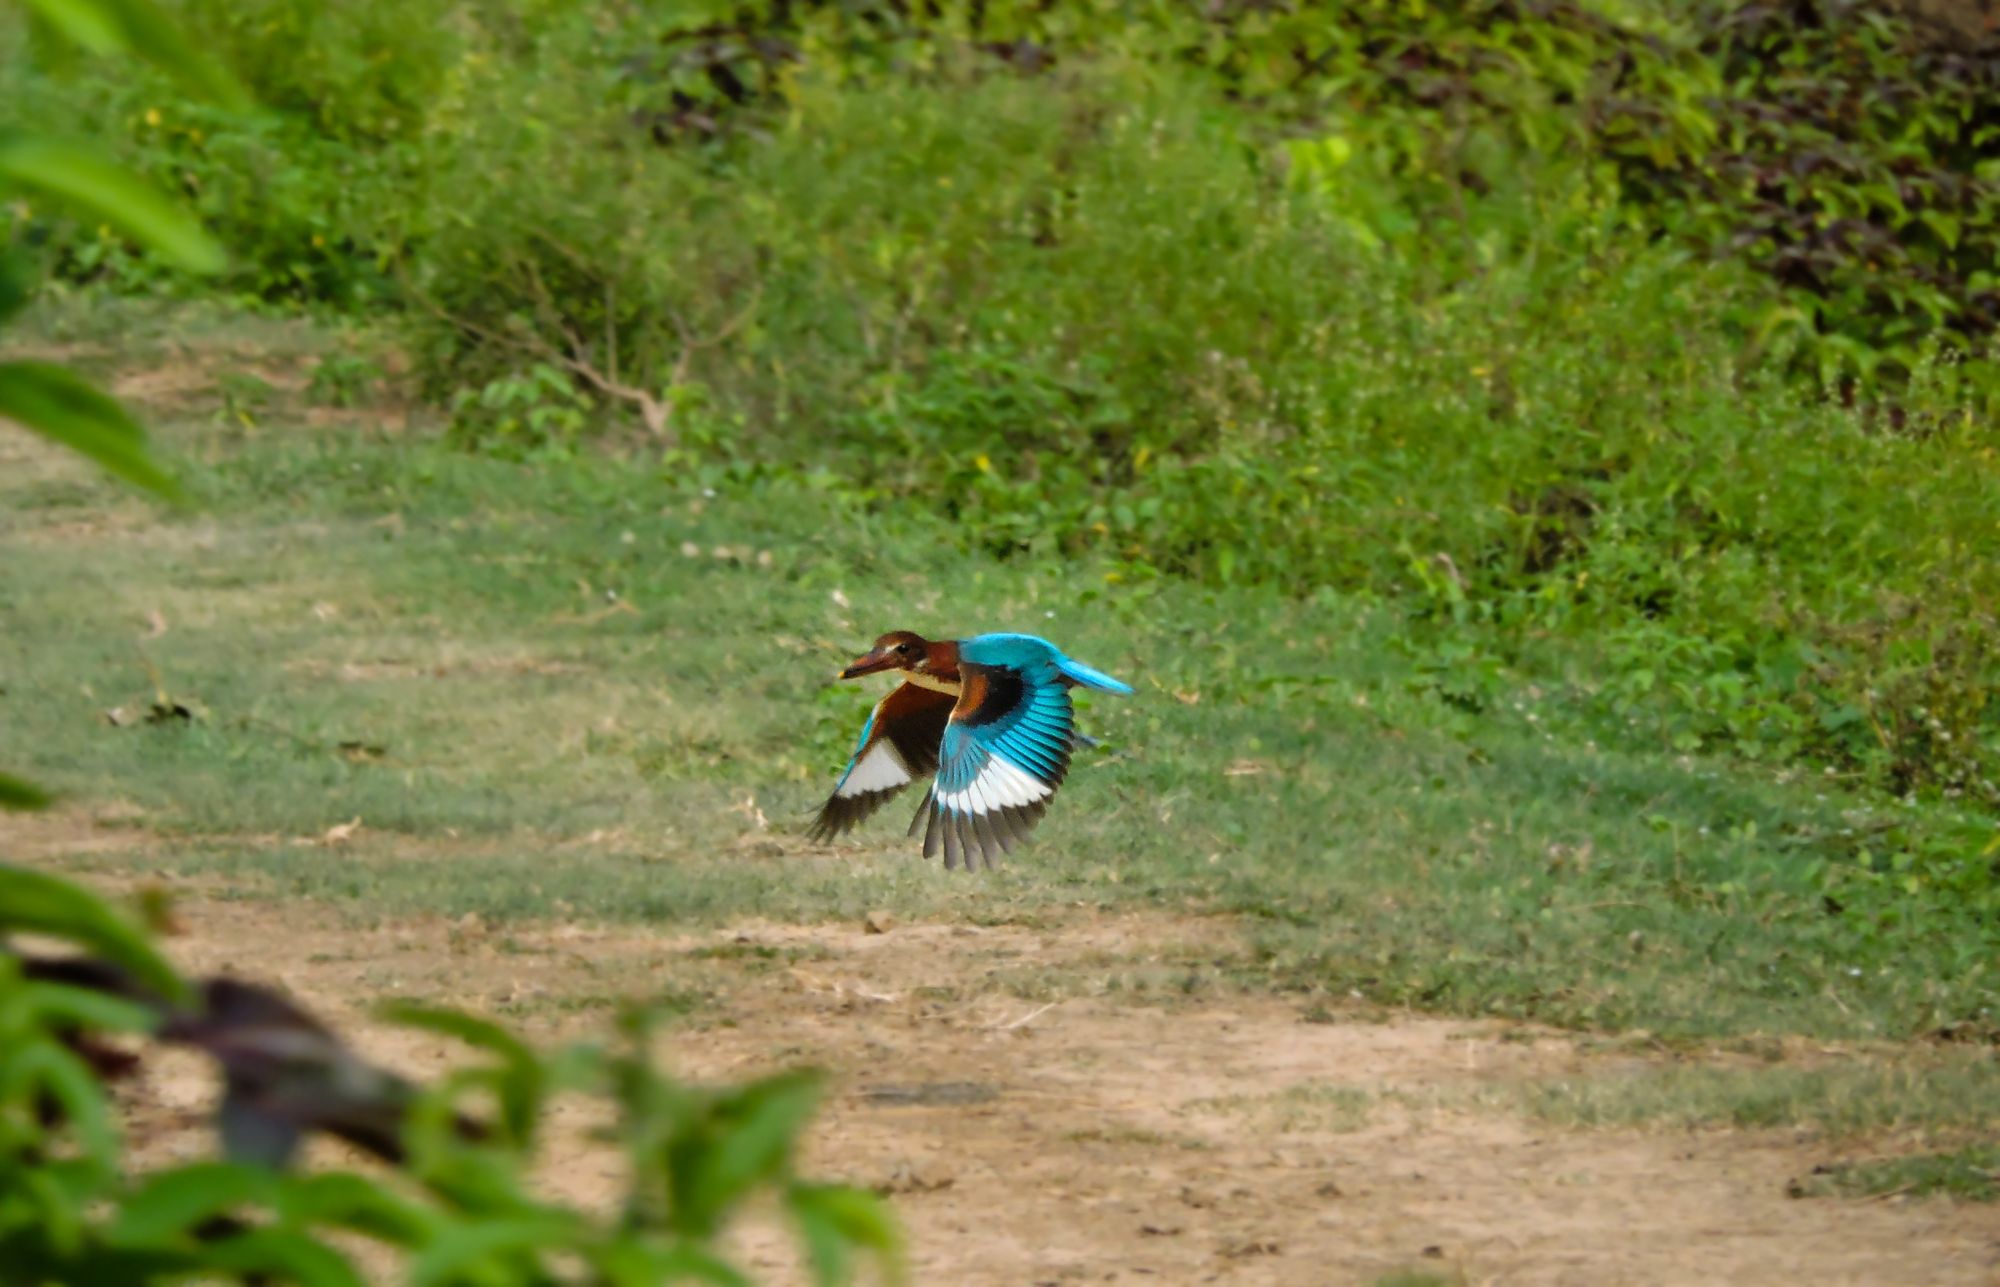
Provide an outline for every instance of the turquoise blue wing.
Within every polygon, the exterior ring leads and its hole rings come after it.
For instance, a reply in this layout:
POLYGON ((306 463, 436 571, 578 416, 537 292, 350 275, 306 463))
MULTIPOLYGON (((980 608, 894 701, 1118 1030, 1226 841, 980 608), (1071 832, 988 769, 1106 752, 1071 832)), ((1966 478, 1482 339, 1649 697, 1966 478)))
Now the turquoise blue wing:
POLYGON ((987 650, 984 655, 1009 660, 975 661, 971 641, 961 649, 961 692, 943 734, 937 777, 915 821, 925 821, 924 855, 932 858, 942 851, 947 869, 980 861, 988 867, 1026 837, 1045 812, 1066 775, 1075 738, 1073 710, 1063 676, 1053 660, 1027 649, 987 650))

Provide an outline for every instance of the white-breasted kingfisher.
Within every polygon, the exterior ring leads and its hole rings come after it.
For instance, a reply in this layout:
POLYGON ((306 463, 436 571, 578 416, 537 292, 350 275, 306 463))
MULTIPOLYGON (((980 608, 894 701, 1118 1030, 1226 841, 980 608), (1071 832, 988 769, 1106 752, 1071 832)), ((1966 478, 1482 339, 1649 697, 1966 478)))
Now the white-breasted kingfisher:
POLYGON ((859 824, 918 778, 937 775, 911 823, 910 835, 924 825, 924 857, 943 853, 947 869, 982 861, 986 867, 1027 837, 1063 783, 1078 736, 1069 691, 1074 686, 1130 695, 1131 687, 1067 656, 1045 640, 1025 634, 995 633, 958 641, 931 641, 906 630, 881 635, 869 652, 839 672, 840 680, 893 671, 904 679, 872 711, 843 774, 812 825, 811 836, 827 840, 859 824))

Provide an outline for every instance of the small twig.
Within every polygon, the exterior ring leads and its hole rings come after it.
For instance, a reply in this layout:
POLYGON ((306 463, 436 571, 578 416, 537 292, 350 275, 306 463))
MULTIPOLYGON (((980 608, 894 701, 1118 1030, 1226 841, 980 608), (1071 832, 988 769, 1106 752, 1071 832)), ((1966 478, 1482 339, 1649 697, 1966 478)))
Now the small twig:
POLYGON ((614 381, 618 380, 618 351, 616 340, 615 285, 609 278, 603 281, 604 342, 607 370, 614 381))
MULTIPOLYGON (((535 238, 588 277, 598 277, 604 300, 604 361, 601 370, 587 345, 563 315, 532 259, 509 256, 510 266, 526 279, 539 327, 562 336, 565 347, 560 347, 538 333, 510 334, 485 327, 447 311, 414 285, 403 265, 396 266, 399 281, 412 298, 433 315, 473 337, 554 364, 607 397, 635 405, 650 436, 671 443, 670 425, 678 404, 675 396, 662 397, 625 381, 619 373, 614 281, 599 276, 587 258, 546 232, 536 232, 535 238)), ((744 307, 712 334, 699 338, 677 313, 671 318, 682 343, 671 373, 669 388, 684 386, 695 354, 723 343, 753 317, 761 301, 761 283, 753 288, 744 307)))
POLYGON ((552 623, 593 625, 620 614, 637 614, 638 610, 628 601, 622 598, 607 606, 587 613, 558 615, 549 619, 552 623))
POLYGON ((1001 1032, 1019 1029, 1060 1003, 1059 1001, 1052 1001, 1008 1023, 997 1025, 983 1025, 980 1030, 1001 1032))
POLYGON ((494 330, 449 312, 410 283, 406 274, 399 270, 405 289, 427 311, 465 333, 482 340, 556 365, 606 396, 635 405, 649 433, 657 439, 671 440, 669 428, 673 405, 655 397, 650 393, 606 375, 588 361, 588 348, 560 317, 558 309, 552 317, 553 304, 531 262, 518 265, 525 270, 536 298, 536 309, 541 323, 559 331, 571 348, 568 353, 532 330, 526 334, 510 334, 494 330))

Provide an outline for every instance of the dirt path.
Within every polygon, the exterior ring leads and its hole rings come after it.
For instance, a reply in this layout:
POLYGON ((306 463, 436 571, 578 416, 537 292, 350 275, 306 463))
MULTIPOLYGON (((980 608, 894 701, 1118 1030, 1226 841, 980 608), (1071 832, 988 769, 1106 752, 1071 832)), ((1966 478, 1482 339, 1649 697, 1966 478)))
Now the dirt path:
MULTIPOLYGON (((2000 1218, 1977 1204, 1788 1200, 1783 1185, 1826 1155, 1785 1133, 1565 1131, 1471 1103, 1481 1085, 1566 1075, 1587 1058, 1568 1037, 1511 1026, 1353 1012, 1302 1018, 1300 1005, 1263 997, 1139 1003, 1103 988, 1203 950, 1228 953, 1226 925, 1133 916, 1081 918, 1055 929, 753 925, 684 937, 572 927, 504 931, 440 921, 353 928, 318 908, 193 899, 181 905, 187 932, 171 945, 188 969, 235 971, 281 981, 384 1061, 422 1075, 453 1056, 442 1044, 368 1022, 366 1005, 394 993, 496 1012, 543 1039, 591 1031, 617 996, 670 995, 691 1011, 669 1046, 687 1076, 722 1078, 804 1061, 833 1069, 839 1085, 813 1136, 809 1168, 896 1192, 918 1283, 1364 1283, 1409 1270, 1467 1283, 1988 1283, 2000 1281, 2000 1218)), ((144 1158, 192 1153, 209 1089, 197 1066, 160 1062, 134 1095, 134 1143, 144 1158)), ((608 1156, 582 1148, 550 1163, 548 1183, 578 1200, 607 1199, 616 1181, 608 1156)), ((748 1235, 744 1254, 777 1282, 792 1278, 786 1240, 774 1229, 748 1235)))

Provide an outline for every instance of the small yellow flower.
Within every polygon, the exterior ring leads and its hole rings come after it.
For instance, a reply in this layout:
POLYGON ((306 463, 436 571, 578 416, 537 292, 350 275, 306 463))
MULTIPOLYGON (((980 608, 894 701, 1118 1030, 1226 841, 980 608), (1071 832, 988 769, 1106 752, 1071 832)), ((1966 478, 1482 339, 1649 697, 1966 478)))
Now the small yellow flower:
POLYGON ((989 458, 985 453, 976 455, 974 462, 978 470, 982 473, 991 473, 991 463, 989 458))
POLYGON ((157 128, 161 123, 161 114, 157 108, 148 108, 144 116, 145 122, 148 126, 157 128))
POLYGON ((322 234, 314 233, 311 238, 311 244, 316 248, 324 248, 325 244, 325 239, 322 234))

